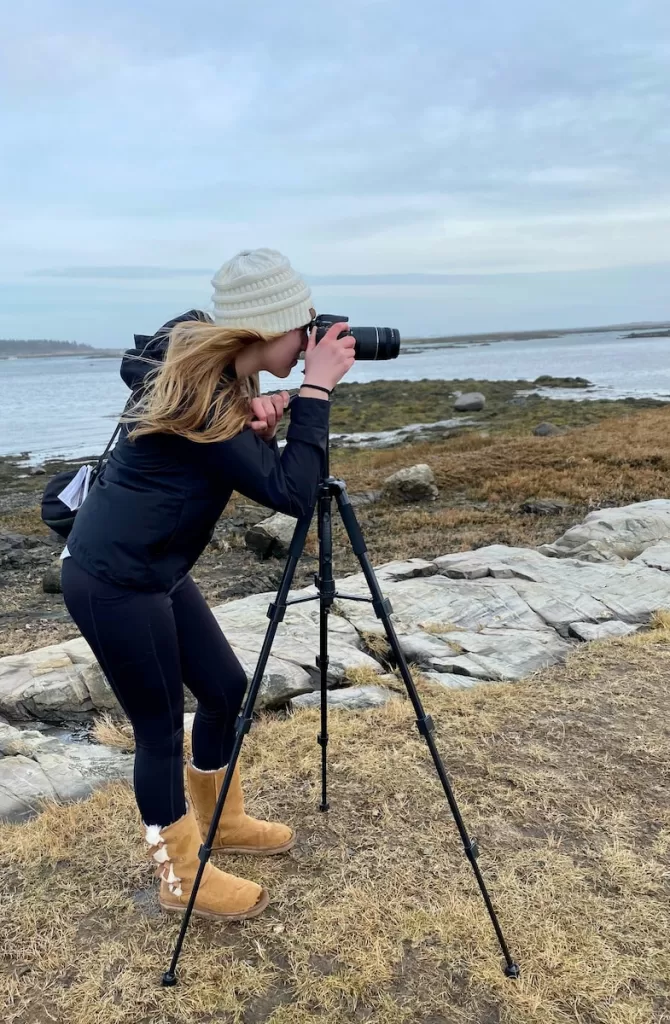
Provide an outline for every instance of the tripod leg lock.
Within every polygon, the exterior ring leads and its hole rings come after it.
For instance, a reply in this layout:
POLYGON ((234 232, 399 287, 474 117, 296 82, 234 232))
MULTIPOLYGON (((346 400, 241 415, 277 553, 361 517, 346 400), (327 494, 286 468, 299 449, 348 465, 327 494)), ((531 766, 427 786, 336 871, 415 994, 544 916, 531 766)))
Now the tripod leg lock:
POLYGON ((383 598, 381 601, 377 600, 373 600, 372 605, 378 619, 383 619, 387 616, 390 616, 393 612, 392 604, 388 598, 383 598))
POLYGON ((474 838, 470 838, 468 843, 465 847, 465 851, 466 855, 471 862, 477 861, 480 852, 477 840, 474 838))
POLYGON ((416 725, 421 736, 426 737, 431 736, 435 730, 434 721, 430 715, 425 715, 423 718, 417 719, 416 725))
POLYGON ((282 622, 284 619, 286 611, 286 605, 279 605, 273 602, 269 605, 266 617, 276 622, 282 622))
POLYGON ((317 743, 322 747, 326 747, 329 741, 329 737, 328 733, 323 733, 319 732, 317 735, 317 743))
POLYGON ((235 731, 237 737, 248 735, 252 725, 252 718, 245 718, 241 713, 237 719, 235 731))
POLYGON ((206 862, 209 858, 211 852, 204 843, 200 845, 198 852, 198 859, 202 862, 206 862))
POLYGON ((327 655, 323 660, 318 654, 315 660, 317 668, 321 668, 323 664, 327 668, 330 663, 330 659, 327 655))

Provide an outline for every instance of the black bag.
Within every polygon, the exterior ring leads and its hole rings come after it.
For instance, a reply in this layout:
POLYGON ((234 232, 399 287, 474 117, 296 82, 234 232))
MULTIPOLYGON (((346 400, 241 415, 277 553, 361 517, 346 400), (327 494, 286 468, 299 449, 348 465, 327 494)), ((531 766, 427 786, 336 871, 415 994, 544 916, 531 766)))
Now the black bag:
MULTIPOLYGON (((68 484, 72 481, 79 469, 64 471, 51 478, 44 489, 41 506, 41 517, 44 523, 62 538, 67 539, 72 529, 78 510, 71 510, 58 496, 68 484)), ((104 451, 92 471, 89 482, 89 491, 100 472, 121 428, 120 422, 116 427, 104 451)))

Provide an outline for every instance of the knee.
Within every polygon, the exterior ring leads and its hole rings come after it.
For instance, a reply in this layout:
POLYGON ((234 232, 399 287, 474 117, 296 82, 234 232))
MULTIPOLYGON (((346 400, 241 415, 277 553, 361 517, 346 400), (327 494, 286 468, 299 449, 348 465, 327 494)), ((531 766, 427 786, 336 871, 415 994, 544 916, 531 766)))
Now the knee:
POLYGON ((239 708, 242 703, 247 686, 247 678, 242 666, 238 666, 225 674, 221 687, 202 696, 199 701, 199 709, 211 716, 220 717, 227 717, 238 712, 239 708))
POLYGON ((177 727, 169 728, 158 731, 135 733, 137 750, 142 750, 155 756, 169 757, 181 756, 184 742, 184 731, 183 723, 177 727))

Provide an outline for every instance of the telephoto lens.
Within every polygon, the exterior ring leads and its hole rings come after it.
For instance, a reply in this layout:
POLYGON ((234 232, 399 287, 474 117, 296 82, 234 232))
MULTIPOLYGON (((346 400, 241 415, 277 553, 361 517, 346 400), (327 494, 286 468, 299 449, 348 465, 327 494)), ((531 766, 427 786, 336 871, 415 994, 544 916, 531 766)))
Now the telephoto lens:
MULTIPOLYGON (((355 356, 357 360, 371 361, 376 360, 388 360, 397 358, 400 350, 400 335, 398 329, 383 327, 358 327, 348 326, 348 333, 355 338, 355 356)), ((321 314, 314 320, 313 325, 316 329, 316 344, 320 342, 330 327, 334 324, 342 322, 348 323, 348 317, 325 314, 321 314)))

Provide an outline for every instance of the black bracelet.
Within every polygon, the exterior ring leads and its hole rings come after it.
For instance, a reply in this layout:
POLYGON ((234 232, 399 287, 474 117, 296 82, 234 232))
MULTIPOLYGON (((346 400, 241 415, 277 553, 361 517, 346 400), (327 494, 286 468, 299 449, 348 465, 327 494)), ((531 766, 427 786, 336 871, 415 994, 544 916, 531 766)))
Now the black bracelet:
POLYGON ((309 388, 315 390, 320 391, 326 394, 330 397, 332 395, 332 391, 324 387, 316 385, 308 384, 302 384, 301 387, 305 388, 309 388))

